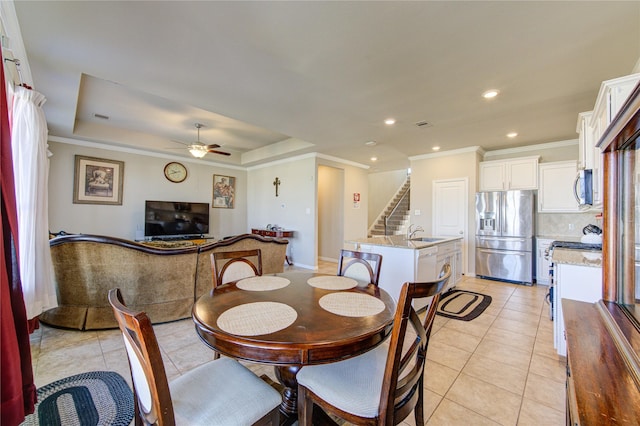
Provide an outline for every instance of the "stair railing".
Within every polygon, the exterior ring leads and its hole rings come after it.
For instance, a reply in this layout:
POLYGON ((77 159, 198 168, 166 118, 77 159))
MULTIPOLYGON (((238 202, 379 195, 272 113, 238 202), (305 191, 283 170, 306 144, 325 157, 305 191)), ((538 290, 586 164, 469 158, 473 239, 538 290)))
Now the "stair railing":
POLYGON ((409 206, 410 204, 410 187, 406 188, 408 189, 405 189, 401 196, 395 204, 390 214, 383 217, 384 221, 384 235, 387 236, 387 223, 388 219, 394 215, 398 207, 406 197, 409 202, 409 206))

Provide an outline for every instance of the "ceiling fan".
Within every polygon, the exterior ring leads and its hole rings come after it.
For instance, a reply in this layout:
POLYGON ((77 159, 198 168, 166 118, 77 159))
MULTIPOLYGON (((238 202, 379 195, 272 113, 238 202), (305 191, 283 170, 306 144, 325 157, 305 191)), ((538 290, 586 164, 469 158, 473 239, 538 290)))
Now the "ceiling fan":
POLYGON ((187 148, 192 155, 197 158, 202 158, 208 153, 213 153, 228 156, 232 155, 230 153, 217 150, 216 148, 220 148, 220 145, 214 144, 206 145, 200 141, 200 128, 205 127, 199 123, 194 123, 197 130, 197 141, 193 143, 189 144, 182 142, 173 140, 175 142, 180 143, 187 146, 187 148))

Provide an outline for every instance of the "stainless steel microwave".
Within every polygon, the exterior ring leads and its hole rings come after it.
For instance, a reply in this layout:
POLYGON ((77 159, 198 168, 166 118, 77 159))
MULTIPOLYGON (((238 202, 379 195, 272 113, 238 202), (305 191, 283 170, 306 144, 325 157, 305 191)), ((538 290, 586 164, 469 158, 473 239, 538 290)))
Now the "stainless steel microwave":
POLYGON ((583 169, 578 171, 574 184, 574 188, 573 188, 575 197, 581 209, 586 209, 592 206, 593 202, 593 174, 592 169, 583 169))

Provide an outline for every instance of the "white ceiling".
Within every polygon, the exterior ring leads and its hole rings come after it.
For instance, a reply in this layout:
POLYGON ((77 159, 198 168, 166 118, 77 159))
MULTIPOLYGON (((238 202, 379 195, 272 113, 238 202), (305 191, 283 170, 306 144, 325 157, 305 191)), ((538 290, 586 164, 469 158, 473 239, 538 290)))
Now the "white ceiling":
POLYGON ((51 135, 170 153, 177 157, 190 155, 174 141, 196 141, 195 122, 204 124, 200 137, 205 144, 217 143, 234 155, 227 157, 208 154, 205 160, 249 166, 289 155, 318 152, 372 166, 371 171, 407 168, 410 156, 431 153, 436 144, 443 151, 476 145, 489 150, 576 138, 577 113, 592 109, 601 81, 632 73, 640 55, 640 2, 482 2, 405 2, 395 1, 257 2, 159 1, 122 2, 16 1, 15 7, 35 88, 48 98, 44 107, 51 135), (487 102, 480 94, 491 87, 500 90, 498 98, 487 102), (395 126, 385 126, 383 120, 389 116, 397 119, 395 126), (513 141, 504 135, 512 130, 520 134, 513 141), (414 123, 425 120, 431 124, 420 128, 414 123), (378 143, 374 148, 363 144, 372 139, 378 143), (106 121, 93 114, 110 116, 106 121))

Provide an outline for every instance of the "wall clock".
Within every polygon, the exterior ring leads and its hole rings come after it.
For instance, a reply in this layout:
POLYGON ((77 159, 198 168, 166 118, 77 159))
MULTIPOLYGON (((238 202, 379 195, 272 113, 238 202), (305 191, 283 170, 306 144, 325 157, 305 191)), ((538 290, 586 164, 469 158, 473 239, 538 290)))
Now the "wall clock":
POLYGON ((186 167, 182 164, 177 162, 171 162, 166 164, 164 168, 164 174, 167 179, 172 182, 177 183, 183 182, 187 177, 187 171, 186 167))

